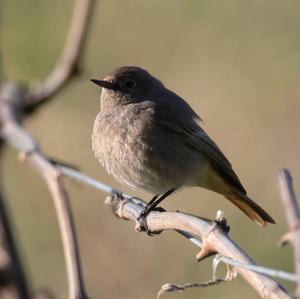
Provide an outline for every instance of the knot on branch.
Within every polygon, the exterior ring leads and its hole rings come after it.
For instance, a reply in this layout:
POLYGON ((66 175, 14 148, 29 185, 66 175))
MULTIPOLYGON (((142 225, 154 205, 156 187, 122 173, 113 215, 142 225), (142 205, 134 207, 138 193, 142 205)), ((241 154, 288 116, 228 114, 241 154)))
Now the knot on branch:
POLYGON ((216 218, 215 218, 214 222, 218 224, 223 231, 224 232, 227 234, 228 234, 230 230, 230 226, 228 224, 227 220, 224 216, 224 212, 220 210, 218 210, 216 214, 216 218))
POLYGON ((196 256, 197 261, 199 262, 207 258, 216 254, 218 254, 217 253, 210 244, 211 243, 207 242, 206 238, 203 238, 202 240, 203 242, 202 247, 200 251, 196 256))
POLYGON ((105 204, 109 205, 111 207, 113 214, 117 217, 122 219, 129 220, 129 218, 125 217, 123 213, 122 214, 122 209, 125 203, 126 203, 130 200, 126 198, 124 198, 122 194, 117 192, 115 192, 110 195, 111 196, 106 197, 105 202, 105 204))
POLYGON ((293 245, 294 237, 295 234, 299 234, 300 230, 300 223, 298 220, 291 229, 291 230, 284 234, 279 240, 277 244, 279 245, 277 246, 283 247, 287 245, 293 245))
MULTIPOLYGON (((27 92, 27 88, 24 86, 18 85, 10 82, 6 82, 1 85, 0 92, 0 104, 4 110, 5 114, 4 116, 8 117, 8 115, 11 111, 9 110, 13 110, 14 116, 17 122, 18 123, 22 123, 21 122, 23 118, 24 107, 24 103, 26 102, 28 97, 27 92)), ((2 124, 4 122, 3 115, 0 120, 2 124)))
POLYGON ((196 258, 198 262, 202 261, 206 258, 216 254, 217 253, 215 250, 213 244, 212 246, 208 240, 210 235, 210 234, 214 233, 216 230, 220 230, 223 234, 228 234, 230 230, 230 226, 229 226, 225 217, 224 216, 224 212, 219 210, 216 215, 213 225, 209 230, 205 236, 203 234, 202 241, 202 247, 200 251, 197 255, 196 258))
POLYGON ((27 96, 26 95, 26 90, 27 90, 24 85, 22 86, 16 84, 11 82, 4 82, 1 86, 1 101, 5 102, 6 103, 13 104, 16 106, 22 106, 23 97, 27 96))

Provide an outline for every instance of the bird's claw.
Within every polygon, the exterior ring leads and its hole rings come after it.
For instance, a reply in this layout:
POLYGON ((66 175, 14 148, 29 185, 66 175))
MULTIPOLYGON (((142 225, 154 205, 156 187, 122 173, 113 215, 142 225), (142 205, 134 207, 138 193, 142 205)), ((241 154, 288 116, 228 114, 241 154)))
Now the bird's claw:
POLYGON ((148 236, 149 235, 149 231, 147 223, 147 214, 146 214, 142 212, 137 218, 136 220, 136 224, 135 229, 137 232, 141 232, 143 231, 147 232, 148 236))
MULTIPOLYGON (((156 235, 161 233, 161 231, 152 232, 149 228, 147 222, 147 217, 150 212, 151 212, 146 206, 139 215, 136 220, 135 230, 138 232, 142 232, 143 231, 147 233, 147 235, 152 236, 156 235)), ((157 208, 152 209, 152 211, 164 212, 166 210, 160 207, 155 207, 157 208)))

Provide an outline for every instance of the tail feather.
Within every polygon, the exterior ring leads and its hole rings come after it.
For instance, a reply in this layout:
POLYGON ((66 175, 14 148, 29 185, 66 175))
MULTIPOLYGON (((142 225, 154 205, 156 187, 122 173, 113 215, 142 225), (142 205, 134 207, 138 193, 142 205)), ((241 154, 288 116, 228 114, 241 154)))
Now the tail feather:
POLYGON ((274 219, 263 209, 252 200, 245 194, 238 192, 234 191, 224 196, 240 209, 251 219, 261 226, 264 227, 266 226, 266 222, 273 223, 275 223, 274 219))

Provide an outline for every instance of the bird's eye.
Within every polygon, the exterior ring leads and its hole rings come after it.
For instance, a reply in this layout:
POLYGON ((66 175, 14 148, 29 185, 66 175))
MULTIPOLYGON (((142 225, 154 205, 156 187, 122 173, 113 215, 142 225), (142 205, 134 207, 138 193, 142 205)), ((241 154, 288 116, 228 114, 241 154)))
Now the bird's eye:
POLYGON ((135 88, 136 84, 136 83, 135 81, 131 79, 127 79, 124 83, 124 86, 129 89, 131 89, 135 88))

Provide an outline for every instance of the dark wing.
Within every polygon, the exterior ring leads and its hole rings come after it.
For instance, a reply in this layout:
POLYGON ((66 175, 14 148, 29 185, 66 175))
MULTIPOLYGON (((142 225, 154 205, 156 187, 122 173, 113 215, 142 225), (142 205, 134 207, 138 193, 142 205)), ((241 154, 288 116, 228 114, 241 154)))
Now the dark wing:
POLYGON ((170 91, 168 99, 170 100, 172 94, 172 109, 170 109, 170 102, 169 100, 167 105, 163 98, 158 105, 160 109, 156 109, 156 123, 160 125, 162 129, 169 130, 178 135, 184 138, 187 145, 197 150, 198 151, 211 162, 212 166, 218 171, 223 178, 235 188, 246 195, 246 191, 232 168, 231 164, 216 144, 199 125, 200 118, 186 102, 175 94, 170 91))

